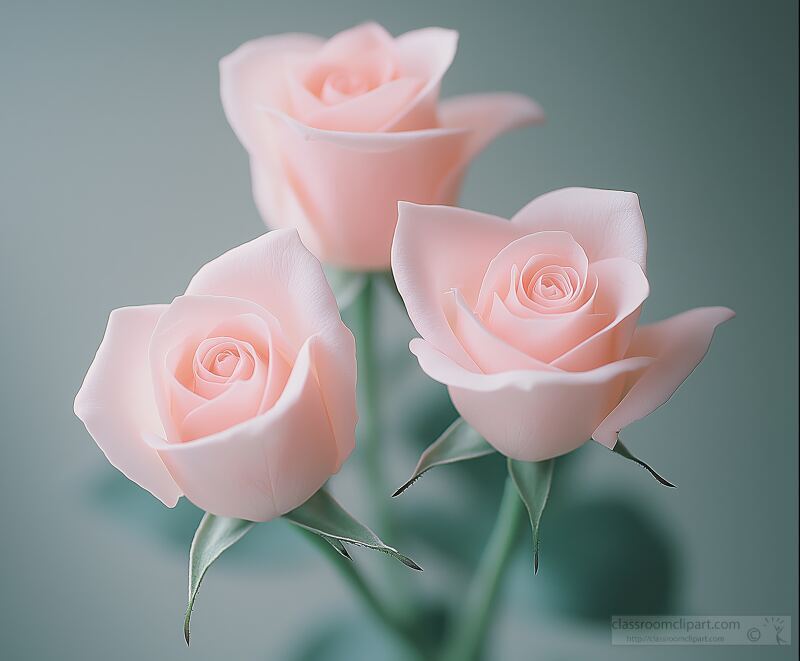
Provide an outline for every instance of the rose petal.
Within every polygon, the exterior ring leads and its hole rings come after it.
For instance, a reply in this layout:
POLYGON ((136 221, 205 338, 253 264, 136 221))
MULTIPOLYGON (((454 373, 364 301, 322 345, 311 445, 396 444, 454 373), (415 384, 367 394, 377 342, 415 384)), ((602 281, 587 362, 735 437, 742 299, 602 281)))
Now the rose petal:
POLYGON ((373 55, 377 54, 388 55, 394 51, 394 40, 391 34, 379 24, 373 21, 367 21, 351 28, 346 29, 338 33, 325 42, 319 54, 320 59, 324 61, 332 61, 344 63, 351 62, 357 62, 367 54, 373 55))
POLYGON ((595 334, 577 344, 553 361, 554 366, 570 371, 585 371, 620 359, 625 355, 637 324, 642 305, 649 294, 649 284, 647 279, 639 265, 627 259, 615 258, 598 261, 592 264, 590 268, 597 279, 597 288, 593 308, 594 312, 609 315, 611 321, 595 334))
POLYGON ((657 360, 635 380, 626 395, 619 404, 599 425, 594 431, 593 438, 611 449, 615 445, 619 431, 631 423, 644 417, 666 402, 700 362, 707 352, 716 327, 734 316, 734 311, 724 307, 708 307, 694 309, 637 329, 629 351, 628 356, 650 356, 657 360))
POLYGON ((203 403, 190 411, 179 424, 179 430, 181 441, 186 442, 212 435, 252 418, 258 413, 266 382, 266 370, 263 365, 257 363, 256 371, 251 379, 234 382, 220 395, 203 403))
POLYGON ((230 382, 240 379, 246 379, 251 377, 255 369, 255 357, 245 350, 247 345, 232 337, 212 337, 201 342, 196 351, 193 363, 193 389, 199 395, 207 399, 213 398, 222 393, 230 382))
POLYGON ((439 108, 440 126, 451 128, 470 129, 470 138, 463 154, 464 163, 468 163, 473 158, 491 142, 505 132, 544 121, 544 113, 541 107, 529 97, 514 93, 484 93, 459 96, 442 101, 439 108))
MULTIPOLYGON (((595 274, 588 271, 581 285, 581 290, 577 296, 567 304, 558 309, 553 307, 547 308, 531 300, 527 293, 522 291, 522 281, 519 269, 514 265, 511 270, 511 275, 509 284, 503 300, 504 305, 510 313, 522 319, 546 317, 566 317, 571 314, 578 313, 592 313, 597 286, 597 279, 595 274)), ((544 260, 554 256, 536 256, 544 260)), ((534 264, 539 259, 533 259, 526 266, 534 264)))
POLYGON ((276 149, 266 150, 262 159, 251 158, 251 183, 255 203, 266 225, 276 229, 295 229, 299 234, 303 242, 313 254, 320 256, 326 255, 331 241, 328 229, 322 224, 313 222, 308 215, 299 196, 302 192, 302 187, 289 176, 276 149))
POLYGON ((475 369, 474 363, 454 335, 446 317, 443 306, 445 293, 455 288, 461 292, 467 300, 476 300, 482 276, 491 261, 501 249, 518 237, 518 230, 506 220, 489 215, 453 207, 435 206, 423 206, 402 202, 398 204, 399 218, 392 248, 392 268, 395 280, 412 322, 419 333, 427 340, 465 367, 475 369))
POLYGON ((614 257, 621 257, 637 262, 646 273, 646 253, 647 241, 644 223, 637 195, 633 193, 583 188, 565 188, 548 193, 536 198, 514 216, 512 222, 528 232, 547 230, 562 230, 570 233, 583 248, 591 262, 614 257))
POLYGON ((290 371, 289 361, 293 361, 295 357, 289 346, 279 321, 268 310, 264 310, 258 314, 242 314, 225 320, 212 330, 213 334, 235 334, 238 339, 247 340, 250 344, 260 347, 265 358, 268 358, 268 370, 266 386, 258 411, 261 414, 274 404, 284 387, 290 371), (266 337, 267 345, 262 346, 266 337))
POLYGON ((251 154, 270 147, 268 123, 259 109, 266 106, 288 109, 289 100, 285 79, 286 60, 291 57, 318 51, 326 41, 316 36, 307 34, 289 33, 248 41, 220 61, 220 90, 224 112, 237 137, 251 154))
POLYGON ((442 127, 468 131, 468 138, 464 141, 463 149, 456 165, 442 181, 438 193, 438 198, 446 203, 454 204, 458 198, 462 182, 471 161, 495 139, 504 133, 514 129, 542 122, 544 118, 543 112, 536 102, 522 95, 509 93, 487 93, 461 96, 445 100, 439 105, 439 120, 442 127))
MULTIPOLYGON (((208 401, 193 390, 193 363, 196 350, 209 335, 225 321, 240 315, 266 315, 264 309, 256 303, 245 299, 222 296, 210 296, 187 295, 176 298, 167 308, 154 328, 150 344, 149 357, 155 399, 168 441, 178 443, 188 439, 183 434, 182 423, 192 410, 205 405, 208 401)), ((252 394, 253 405, 257 411, 263 392, 263 386, 261 392, 252 394)), ((269 336, 248 338, 261 343, 266 348, 269 336)))
POLYGON ((324 395, 339 449, 339 461, 343 462, 355 446, 354 431, 357 418, 355 400, 355 382, 356 374, 354 338, 341 319, 335 299, 318 260, 305 249, 295 230, 275 230, 229 251, 200 269, 187 288, 187 294, 225 296, 234 296, 254 301, 280 320, 284 336, 293 351, 299 351, 298 345, 313 335, 319 335, 315 366, 321 389, 324 395))
MULTIPOLYGON (((520 274, 533 257, 550 257, 549 263, 557 263, 563 266, 571 266, 577 271, 583 287, 586 281, 589 263, 584 251, 567 232, 555 231, 543 231, 523 236, 505 246, 491 261, 483 277, 475 308, 482 314, 486 314, 492 304, 494 294, 502 292, 504 296, 508 289, 509 277, 512 272, 512 267, 516 266, 520 274)), ((581 304, 581 299, 577 297, 575 303, 570 310, 581 304)))
POLYGON ((490 310, 487 323, 493 333, 518 349, 544 363, 551 363, 554 359, 594 334, 609 323, 609 315, 594 313, 588 304, 577 310, 563 314, 543 314, 522 318, 511 313, 499 296, 495 295, 494 302, 490 310))
POLYGON ((465 420, 499 451, 508 457, 524 461, 539 461, 569 452, 589 440, 594 429, 619 400, 628 375, 643 369, 652 362, 652 358, 642 357, 629 358, 588 372, 575 373, 551 371, 510 371, 487 375, 468 371, 423 340, 414 339, 409 348, 418 358, 421 368, 432 378, 447 385, 454 405, 465 420))
POLYGON ((458 290, 453 290, 453 331, 461 344, 483 373, 492 373, 513 370, 534 370, 555 371, 553 367, 530 356, 489 330, 485 326, 468 307, 458 290))
POLYGON ((296 227, 313 253, 328 263, 356 270, 385 270, 388 266, 388 254, 396 220, 396 203, 401 199, 425 203, 453 203, 455 198, 441 196, 441 184, 458 163, 462 145, 468 136, 466 131, 443 129, 381 133, 334 131, 319 129, 301 123, 281 111, 265 107, 260 110, 268 120, 270 144, 251 156, 253 194, 260 213, 267 224, 273 227, 296 227))
POLYGON ((156 406, 147 357, 150 338, 157 321, 166 309, 166 304, 116 309, 111 313, 105 335, 75 400, 74 410, 111 463, 130 479, 150 492, 169 507, 174 507, 182 493, 157 454, 143 440, 142 433, 163 434, 163 429, 156 406))
POLYGON ((281 515, 300 505, 318 490, 339 466, 336 445, 324 442, 332 436, 327 410, 312 366, 317 362, 316 349, 321 340, 316 335, 302 346, 283 394, 269 411, 214 435, 191 442, 178 444, 169 443, 153 435, 148 435, 146 440, 155 448, 188 498, 199 507, 216 515, 235 517, 253 521, 266 521, 281 515))
MULTIPOLYGON (((383 130, 399 116, 419 93, 426 81, 409 72, 398 70, 400 64, 393 37, 381 26, 373 22, 360 25, 335 35, 317 52, 311 55, 303 62, 287 71, 288 86, 293 102, 291 116, 313 127, 338 131, 353 131, 366 132, 383 130), (331 104, 324 101, 325 81, 330 74, 337 71, 364 78, 365 93, 355 95, 339 103, 331 104)), ((435 128, 432 122, 419 128, 435 128)))
POLYGON ((404 107, 398 115, 385 125, 383 130, 396 132, 438 127, 437 106, 441 80, 453 61, 457 49, 458 33, 453 30, 438 28, 426 28, 408 32, 395 39, 395 49, 402 74, 425 82, 414 100, 404 107))
MULTIPOLYGON (((397 201, 402 199, 425 203, 442 202, 437 193, 441 182, 457 161, 466 133, 441 129, 392 133, 359 133, 314 129, 273 110, 265 109, 264 113, 274 117, 277 138, 276 149, 282 156, 280 168, 264 167, 265 174, 279 174, 279 182, 254 180, 254 188, 266 188, 257 198, 266 202, 274 200, 288 204, 292 214, 298 205, 305 219, 299 227, 318 248, 316 254, 328 263, 353 270, 387 270, 389 263, 390 249, 397 216, 397 201), (273 191, 279 185, 291 186, 291 195, 281 197, 273 191)), ((263 216, 275 218, 283 209, 258 206, 263 216)))
MULTIPOLYGON (((307 102, 305 111, 294 114, 298 120, 303 121, 310 126, 322 129, 340 131, 358 131, 369 132, 385 130, 386 125, 400 112, 402 108, 406 107, 419 92, 424 83, 416 78, 405 77, 391 81, 363 94, 334 105, 325 105, 321 103, 307 102)), ((302 96, 298 91, 294 98, 302 96)))

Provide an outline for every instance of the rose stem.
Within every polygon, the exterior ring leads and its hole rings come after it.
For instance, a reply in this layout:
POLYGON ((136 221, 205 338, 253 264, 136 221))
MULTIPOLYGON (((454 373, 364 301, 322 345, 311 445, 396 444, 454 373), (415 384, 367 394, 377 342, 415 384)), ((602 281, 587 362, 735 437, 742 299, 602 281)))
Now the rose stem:
POLYGON ((456 618, 442 656, 442 661, 475 661, 481 657, 486 635, 493 613, 493 604, 499 588, 501 580, 513 551, 523 519, 523 505, 515 486, 509 476, 506 481, 502 499, 495 524, 467 593, 463 608, 456 618))
POLYGON ((404 618, 380 597, 356 568, 355 563, 351 560, 343 557, 326 541, 316 534, 299 528, 300 532, 328 558, 333 566, 362 600, 369 610, 381 621, 383 625, 401 641, 413 652, 415 657, 426 659, 430 658, 430 653, 418 638, 412 623, 404 618))
POLYGON ((359 441, 362 445, 367 484, 369 491, 370 506, 378 519, 377 525, 380 534, 390 536, 393 531, 388 507, 390 490, 387 485, 383 469, 381 441, 379 375, 375 345, 375 333, 376 325, 375 306, 377 290, 375 278, 368 273, 366 283, 355 304, 355 326, 357 343, 358 377, 363 405, 359 407, 360 423, 360 432, 359 441))
MULTIPOLYGON (((367 280, 354 306, 355 317, 354 328, 357 344, 358 374, 361 406, 359 406, 360 426, 359 442, 363 450, 364 467, 371 510, 376 518, 377 530, 392 545, 399 543, 390 509, 390 489, 383 469, 385 450, 381 441, 383 432, 380 415, 380 390, 378 358, 375 343, 375 333, 377 326, 376 307, 379 275, 367 273, 367 280)), ((414 609, 404 568, 391 566, 386 569, 386 578, 392 585, 395 600, 410 618, 414 609)))

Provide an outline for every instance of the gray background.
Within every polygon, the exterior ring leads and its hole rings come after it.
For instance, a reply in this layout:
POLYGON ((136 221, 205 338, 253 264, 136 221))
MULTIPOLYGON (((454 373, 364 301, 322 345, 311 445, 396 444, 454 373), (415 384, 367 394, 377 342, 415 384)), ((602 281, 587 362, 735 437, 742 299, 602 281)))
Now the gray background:
MULTIPOLYGON (((570 184, 638 191, 648 225, 652 294, 644 315, 651 321, 697 305, 729 305, 739 317, 719 330, 708 358, 668 405, 627 431, 628 444, 681 485, 677 492, 660 488, 642 472, 593 446, 578 451, 558 489, 589 504, 608 499, 637 506, 667 558, 641 584, 669 573, 674 596, 667 613, 793 615, 797 641, 797 4, 793 2, 601 1, 473 3, 372 1, 316 2, 0 2, 0 250, 3 444, 0 465, 0 656, 4 659, 290 659, 321 624, 353 633, 306 658, 325 658, 343 644, 342 658, 390 658, 397 651, 331 572, 282 522, 261 528, 212 571, 198 602, 192 648, 187 652, 180 633, 185 584, 185 554, 197 514, 188 504, 172 512, 117 478, 72 412, 72 401, 114 306, 172 300, 202 263, 263 231, 250 196, 247 157, 226 124, 218 97, 217 60, 247 39, 270 33, 304 31, 327 35, 372 17, 396 34, 431 24, 460 30, 461 46, 442 93, 516 89, 534 96, 548 112, 548 124, 501 138, 477 160, 466 182, 462 205, 508 216, 537 194, 570 184)), ((544 545, 540 576, 533 581, 525 554, 519 553, 492 638, 493 659, 752 659, 748 648, 611 648, 607 623, 555 608, 546 595, 583 594, 569 570, 554 578, 544 545)), ((479 549, 499 492, 481 492, 454 469, 420 482, 397 507, 408 513, 445 511, 453 522, 483 512, 472 537, 479 549)), ((412 333, 387 297, 382 314, 397 331, 382 338, 399 377, 386 416, 410 416, 402 388, 441 395, 406 356, 404 343, 412 333)), ((413 588, 459 590, 466 579, 421 541, 411 541, 411 550, 428 571, 408 579, 413 588)), ((630 526, 602 527, 588 540, 578 525, 566 535, 576 571, 586 563, 604 576, 598 548, 631 530, 630 526)), ((358 513, 361 488, 351 467, 334 480, 334 491, 358 513)), ((398 439, 389 454, 396 482, 410 469, 416 451, 398 439)), ((760 647, 760 659, 789 659, 793 651, 760 647)), ((642 536, 633 535, 629 549, 651 561, 642 536)), ((381 562, 361 554, 367 568, 381 562)))

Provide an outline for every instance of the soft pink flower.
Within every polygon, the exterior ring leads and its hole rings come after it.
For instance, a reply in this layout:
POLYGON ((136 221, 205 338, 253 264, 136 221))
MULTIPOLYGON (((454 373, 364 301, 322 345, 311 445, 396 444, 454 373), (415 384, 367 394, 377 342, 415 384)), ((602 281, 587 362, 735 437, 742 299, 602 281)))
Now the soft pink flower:
POLYGON ((398 200, 454 205, 468 163, 501 132, 542 120, 542 110, 529 98, 515 94, 470 95, 439 102, 440 81, 456 53, 457 32, 438 28, 419 29, 394 38, 376 23, 367 23, 343 32, 326 41, 313 35, 285 34, 247 42, 220 62, 222 102, 229 122, 250 155, 254 197, 263 218, 270 226, 297 227, 305 244, 323 261, 354 270, 388 269, 398 200))
POLYGON ((510 221, 458 208, 401 203, 391 259, 395 278, 411 319, 422 338, 411 341, 411 348, 426 374, 447 385, 458 412, 501 453, 518 460, 537 461, 569 452, 591 438, 613 448, 619 430, 664 404, 706 354, 715 327, 734 315, 728 308, 698 308, 657 323, 636 328, 639 314, 649 290, 646 275, 646 233, 637 195, 631 193, 574 188, 555 191, 533 200, 510 221))
POLYGON ((181 495, 214 514, 265 522, 302 504, 338 469, 354 447, 356 362, 353 336, 343 323, 319 262, 304 248, 295 230, 276 230, 232 250, 204 266, 191 281, 185 293, 170 304, 123 308, 112 311, 104 338, 75 401, 75 412, 112 464, 167 505, 174 506, 181 495))

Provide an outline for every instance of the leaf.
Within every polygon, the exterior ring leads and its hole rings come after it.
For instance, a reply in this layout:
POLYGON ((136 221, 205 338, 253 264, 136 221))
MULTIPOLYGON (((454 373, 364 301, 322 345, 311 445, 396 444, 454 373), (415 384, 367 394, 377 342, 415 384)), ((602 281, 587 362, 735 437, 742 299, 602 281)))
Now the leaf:
POLYGON ((353 272, 340 269, 326 265, 324 271, 333 292, 340 311, 345 309, 351 305, 362 291, 368 280, 368 274, 361 272, 353 272))
POLYGON ((653 468, 643 461, 634 456, 627 448, 618 437, 615 445, 612 451, 637 464, 645 469, 659 482, 663 485, 670 488, 677 488, 677 485, 670 482, 657 473, 653 468))
POLYGON ((323 539, 333 547, 337 552, 348 560, 353 560, 343 543, 337 539, 323 535, 320 535, 323 539))
POLYGON ((190 638, 190 619, 195 599, 201 583, 210 565, 226 550, 238 541, 254 527, 255 523, 235 518, 221 517, 206 513, 198 526, 191 544, 189 558, 189 592, 188 603, 184 623, 184 636, 188 646, 190 638))
POLYGON ((283 516, 290 522, 327 539, 370 548, 388 554, 412 569, 423 570, 413 560, 401 554, 395 549, 386 545, 374 532, 356 520, 323 488, 318 491, 302 505, 283 516))
POLYGON ((555 461, 551 459, 538 462, 524 462, 508 458, 508 471, 529 514, 533 540, 534 574, 538 573, 539 540, 539 531, 540 523, 550 492, 555 461))
POLYGON ((481 457, 494 453, 494 449, 468 424, 461 418, 457 418, 438 439, 423 452, 412 475, 391 497, 395 497, 399 495, 415 482, 421 475, 433 467, 481 457))

